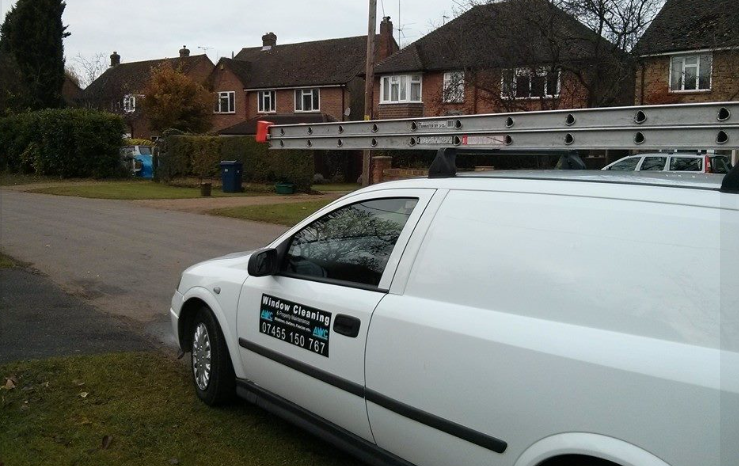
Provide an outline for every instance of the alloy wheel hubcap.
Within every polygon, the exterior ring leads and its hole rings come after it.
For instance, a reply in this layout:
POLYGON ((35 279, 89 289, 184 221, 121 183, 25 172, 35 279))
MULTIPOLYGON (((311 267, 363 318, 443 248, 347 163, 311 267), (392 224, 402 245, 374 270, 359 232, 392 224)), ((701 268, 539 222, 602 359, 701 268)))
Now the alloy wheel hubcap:
POLYGON ((211 345, 207 329, 204 323, 199 323, 195 330, 193 339, 192 358, 192 363, 195 382, 200 390, 205 391, 208 387, 211 374, 211 345))

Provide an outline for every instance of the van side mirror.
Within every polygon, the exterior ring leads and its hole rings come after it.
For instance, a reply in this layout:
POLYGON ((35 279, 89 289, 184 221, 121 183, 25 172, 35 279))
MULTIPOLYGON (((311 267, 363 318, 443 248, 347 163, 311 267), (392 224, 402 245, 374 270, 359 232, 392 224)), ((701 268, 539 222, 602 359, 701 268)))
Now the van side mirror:
POLYGON ((269 248, 256 251, 251 256, 248 263, 248 272, 250 276, 259 277, 276 275, 279 270, 277 250, 269 248))

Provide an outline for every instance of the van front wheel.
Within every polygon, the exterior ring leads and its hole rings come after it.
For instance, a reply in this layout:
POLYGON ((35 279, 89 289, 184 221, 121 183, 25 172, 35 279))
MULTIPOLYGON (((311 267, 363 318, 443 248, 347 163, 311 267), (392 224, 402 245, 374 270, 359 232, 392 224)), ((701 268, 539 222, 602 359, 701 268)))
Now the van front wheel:
POLYGON ((210 309, 203 307, 197 312, 191 327, 191 369, 195 388, 197 396, 209 406, 216 406, 233 400, 235 393, 235 376, 232 363, 224 337, 219 325, 210 309))

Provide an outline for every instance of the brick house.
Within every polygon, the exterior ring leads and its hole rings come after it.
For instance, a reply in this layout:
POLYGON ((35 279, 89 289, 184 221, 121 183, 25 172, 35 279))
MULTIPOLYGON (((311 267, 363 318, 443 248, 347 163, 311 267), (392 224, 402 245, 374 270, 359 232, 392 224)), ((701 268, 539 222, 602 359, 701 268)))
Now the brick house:
POLYGON ((585 84, 595 59, 608 54, 608 43, 576 19, 548 2, 540 0, 510 0, 475 7, 415 42, 376 66, 374 115, 376 119, 487 113, 564 108, 588 107, 589 92, 585 84))
MULTIPOLYGON (((214 112, 214 128, 220 135, 235 135, 254 134, 257 119, 268 119, 277 123, 308 123, 326 121, 342 121, 362 118, 364 105, 364 79, 360 76, 365 69, 367 36, 362 36, 280 45, 274 32, 263 35, 262 47, 243 48, 233 59, 222 58, 217 64, 209 80, 216 97, 214 112)), ((383 60, 399 49, 393 35, 393 25, 389 18, 383 18, 377 40, 376 59, 383 60)))
POLYGON ((79 105, 79 102, 83 95, 83 91, 74 79, 70 78, 70 76, 66 74, 62 90, 62 96, 66 105, 69 107, 75 107, 79 105))
POLYGON ((635 103, 640 104, 664 104, 739 100, 739 6, 736 0, 668 0, 641 39, 636 49, 641 61, 636 74, 635 103))
POLYGON ((110 67, 84 90, 82 97, 84 105, 102 110, 106 110, 123 116, 128 128, 130 137, 149 139, 160 136, 149 128, 149 123, 141 107, 141 99, 146 98, 142 93, 151 77, 152 70, 168 62, 174 68, 180 70, 194 81, 200 83, 205 83, 215 67, 206 54, 191 56, 189 50, 184 46, 179 52, 179 57, 127 63, 121 63, 121 57, 116 51, 110 56, 111 62, 110 67))

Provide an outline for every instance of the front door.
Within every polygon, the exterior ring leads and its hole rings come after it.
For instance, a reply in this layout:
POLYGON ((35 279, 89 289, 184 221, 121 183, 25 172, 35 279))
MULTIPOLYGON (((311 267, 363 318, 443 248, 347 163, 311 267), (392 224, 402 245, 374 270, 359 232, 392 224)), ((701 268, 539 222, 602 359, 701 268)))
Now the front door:
POLYGON ((433 190, 383 190, 348 198, 290 232, 272 245, 282 252, 280 274, 267 277, 250 277, 246 280, 239 303, 238 326, 241 361, 249 381, 369 441, 374 442, 369 426, 364 396, 364 359, 367 332, 374 309, 385 296, 405 245, 433 190))

